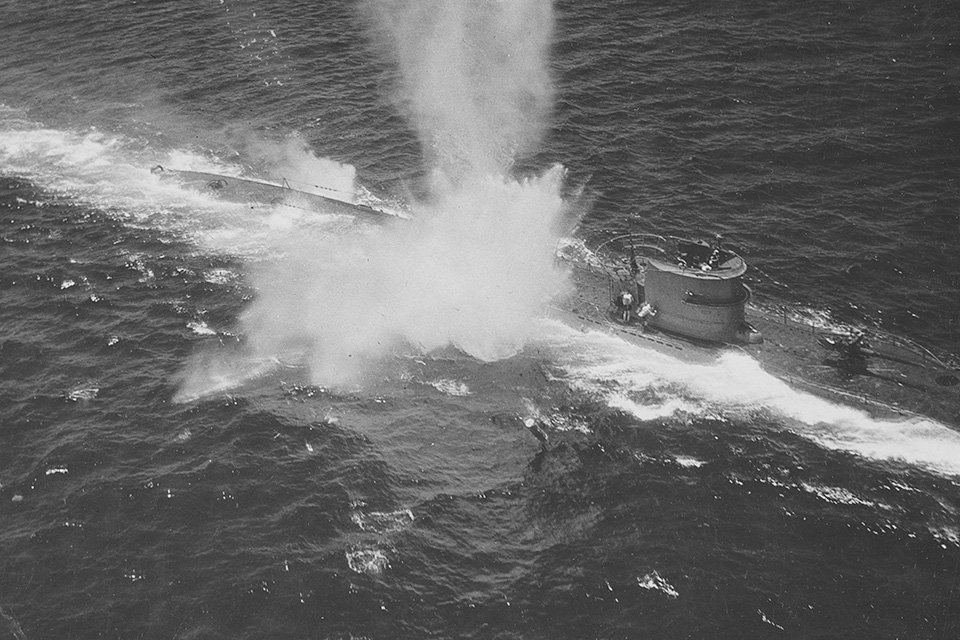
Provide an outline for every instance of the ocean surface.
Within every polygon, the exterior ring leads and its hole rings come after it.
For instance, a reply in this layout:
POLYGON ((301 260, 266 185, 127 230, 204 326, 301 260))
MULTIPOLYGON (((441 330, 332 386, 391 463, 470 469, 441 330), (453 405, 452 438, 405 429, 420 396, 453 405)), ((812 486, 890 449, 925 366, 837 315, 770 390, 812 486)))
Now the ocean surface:
POLYGON ((542 298, 567 286, 550 253, 557 241, 590 244, 622 231, 723 238, 748 259, 755 298, 838 324, 882 328, 956 359, 960 348, 960 12, 953 1, 614 0, 475 2, 197 0, 73 2, 0 0, 0 638, 20 640, 106 639, 679 638, 960 638, 960 432, 924 418, 882 420, 781 385, 742 355, 695 365, 540 316, 542 298), (319 211, 232 203, 158 179, 155 165, 267 179, 393 207, 424 224, 370 227, 319 211), (550 439, 542 444, 523 427, 527 418, 539 419, 550 439))

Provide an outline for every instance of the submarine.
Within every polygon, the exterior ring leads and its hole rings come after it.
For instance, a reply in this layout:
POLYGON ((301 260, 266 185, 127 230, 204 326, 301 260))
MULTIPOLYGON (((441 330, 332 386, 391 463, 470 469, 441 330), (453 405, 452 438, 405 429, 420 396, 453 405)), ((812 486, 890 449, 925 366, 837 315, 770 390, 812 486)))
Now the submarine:
POLYGON ((794 387, 848 405, 859 406, 878 418, 926 417, 960 429, 960 370, 955 356, 939 354, 916 342, 878 330, 814 322, 787 308, 757 304, 744 278, 748 268, 746 261, 717 237, 713 242, 647 234, 629 233, 612 237, 585 251, 561 250, 564 262, 573 266, 574 292, 555 308, 566 321, 582 328, 594 328, 611 332, 632 343, 666 352, 684 360, 708 362, 727 350, 747 353, 771 374, 794 387))
MULTIPOLYGON (((749 269, 746 260, 716 237, 713 242, 632 232, 611 237, 592 247, 572 243, 558 248, 556 258, 570 268, 574 292, 551 304, 550 313, 575 328, 596 329, 612 333, 631 343, 670 354, 682 360, 709 363, 728 351, 747 353, 769 373, 795 387, 846 405, 858 406, 879 417, 927 417, 960 429, 960 368, 954 355, 938 354, 916 342, 874 329, 816 323, 784 306, 770 306, 757 303, 743 278, 749 269)), ((202 172, 168 169, 158 165, 150 171, 165 180, 230 201, 258 206, 284 205, 378 222, 409 217, 406 213, 342 200, 292 188, 287 181, 276 183, 202 172)))
MULTIPOLYGON (((233 202, 255 206, 274 206, 281 205, 339 215, 361 217, 373 222, 381 222, 391 217, 403 217, 402 213, 383 207, 349 201, 291 187, 286 178, 280 183, 203 172, 165 168, 161 165, 156 165, 150 171, 164 182, 174 182, 183 187, 233 202)), ((332 194, 336 193, 353 198, 353 193, 347 194, 317 185, 315 189, 322 189, 332 194)))

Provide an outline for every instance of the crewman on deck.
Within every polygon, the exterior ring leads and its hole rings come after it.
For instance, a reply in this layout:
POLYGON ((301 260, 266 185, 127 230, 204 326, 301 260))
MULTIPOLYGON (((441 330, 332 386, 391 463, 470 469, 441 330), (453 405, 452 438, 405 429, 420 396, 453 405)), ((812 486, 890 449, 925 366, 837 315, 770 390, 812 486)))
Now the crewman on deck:
POLYGON ((645 303, 641 306, 637 316, 646 324, 647 319, 652 317, 656 315, 656 311, 649 303, 645 303))
POLYGON ((715 244, 713 249, 707 262, 708 270, 715 268, 719 265, 722 248, 722 238, 719 234, 715 236, 715 244))
POLYGON ((630 322, 634 302, 633 295, 628 291, 622 291, 618 299, 622 314, 622 319, 625 324, 630 322))

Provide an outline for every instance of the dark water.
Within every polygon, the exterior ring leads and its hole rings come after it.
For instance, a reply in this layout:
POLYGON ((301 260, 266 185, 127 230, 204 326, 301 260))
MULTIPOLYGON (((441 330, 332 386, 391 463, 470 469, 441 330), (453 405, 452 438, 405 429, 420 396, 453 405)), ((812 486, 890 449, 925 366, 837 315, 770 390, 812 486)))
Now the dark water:
MULTIPOLYGON (((397 95, 398 71, 372 35, 369 5, 335 2, 24 3, 6 0, 0 32, 0 638, 955 638, 960 628, 960 436, 948 427, 922 419, 888 422, 787 389, 741 358, 697 366, 547 321, 516 356, 486 363, 449 346, 426 354, 399 349, 373 380, 340 390, 312 384, 304 366, 267 356, 182 403, 182 386, 196 357, 244 341, 242 314, 260 294, 251 277, 261 265, 285 259, 277 238, 337 233, 305 212, 251 210, 162 185, 148 171, 155 164, 260 175, 301 149, 356 166, 358 183, 389 198, 408 199, 422 188, 428 154, 397 95), (550 444, 542 447, 521 425, 532 414, 549 424, 550 444)), ((567 168, 567 186, 590 205, 575 235, 593 241, 612 229, 723 235, 751 261, 756 295, 802 307, 826 319, 882 327, 953 355, 960 351, 960 14, 951 2, 589 2, 557 2, 551 58, 555 89, 549 125, 540 144, 515 160, 517 174, 537 175, 557 161, 567 168)))

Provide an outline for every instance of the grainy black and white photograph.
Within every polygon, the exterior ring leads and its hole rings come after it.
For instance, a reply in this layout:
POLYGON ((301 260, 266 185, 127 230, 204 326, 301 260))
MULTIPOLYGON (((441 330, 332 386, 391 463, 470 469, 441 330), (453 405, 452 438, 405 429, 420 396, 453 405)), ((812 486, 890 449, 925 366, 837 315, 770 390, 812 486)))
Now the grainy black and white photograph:
POLYGON ((0 0, 0 640, 390 640, 951 639, 960 637, 960 6, 954 0, 173 0, 0 0))

